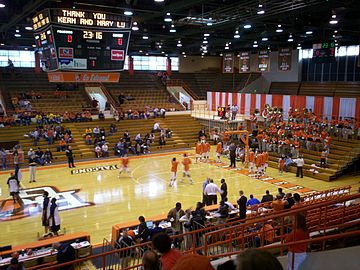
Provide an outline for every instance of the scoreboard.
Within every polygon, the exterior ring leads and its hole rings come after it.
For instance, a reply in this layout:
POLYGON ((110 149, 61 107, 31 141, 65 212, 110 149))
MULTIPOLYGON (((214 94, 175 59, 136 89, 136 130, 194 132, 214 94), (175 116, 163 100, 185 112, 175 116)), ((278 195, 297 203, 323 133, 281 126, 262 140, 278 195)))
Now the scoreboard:
POLYGON ((40 53, 42 63, 46 71, 69 70, 112 71, 118 71, 123 70, 129 42, 131 30, 131 19, 127 17, 115 14, 103 13, 79 10, 53 9, 48 9, 37 14, 33 19, 33 28, 35 32, 35 37, 36 45, 40 53))
POLYGON ((333 41, 327 41, 329 42, 324 42, 316 44, 313 44, 313 59, 317 62, 330 62, 335 61, 335 42, 333 41))

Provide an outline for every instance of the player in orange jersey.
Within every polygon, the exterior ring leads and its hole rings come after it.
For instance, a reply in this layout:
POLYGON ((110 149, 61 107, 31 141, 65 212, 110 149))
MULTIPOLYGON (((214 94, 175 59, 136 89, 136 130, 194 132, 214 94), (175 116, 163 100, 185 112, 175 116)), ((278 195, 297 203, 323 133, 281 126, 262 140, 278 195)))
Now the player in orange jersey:
POLYGON ((210 149, 210 145, 207 141, 206 143, 205 141, 203 149, 204 151, 203 155, 204 153, 205 162, 208 162, 209 158, 210 149))
POLYGON ((189 173, 190 164, 192 163, 190 159, 191 158, 188 158, 186 153, 185 152, 184 157, 182 163, 184 167, 183 176, 182 182, 183 182, 185 177, 187 176, 189 178, 190 182, 190 184, 193 184, 193 181, 189 173))
POLYGON ((254 173, 254 166, 255 158, 255 154, 253 150, 252 149, 249 153, 249 173, 254 173))
POLYGON ((201 161, 202 149, 202 145, 200 141, 200 139, 195 145, 195 149, 196 155, 195 159, 196 163, 199 161, 201 161))
POLYGON ((123 171, 128 172, 126 173, 130 174, 130 171, 128 167, 129 161, 129 160, 126 154, 125 156, 121 158, 121 165, 118 176, 119 178, 120 176, 123 171))
POLYGON ((256 173, 257 177, 260 177, 261 175, 262 159, 262 155, 261 153, 257 153, 256 157, 255 157, 256 173))
POLYGON ((269 156, 268 152, 266 151, 263 152, 264 158, 264 172, 265 172, 268 166, 269 156))
POLYGON ((170 182, 169 186, 173 186, 176 180, 177 169, 179 162, 175 160, 177 159, 174 157, 171 162, 171 175, 170 182))
POLYGON ((217 163, 218 161, 220 164, 221 160, 220 159, 222 152, 223 148, 222 150, 222 142, 218 142, 216 146, 217 163))

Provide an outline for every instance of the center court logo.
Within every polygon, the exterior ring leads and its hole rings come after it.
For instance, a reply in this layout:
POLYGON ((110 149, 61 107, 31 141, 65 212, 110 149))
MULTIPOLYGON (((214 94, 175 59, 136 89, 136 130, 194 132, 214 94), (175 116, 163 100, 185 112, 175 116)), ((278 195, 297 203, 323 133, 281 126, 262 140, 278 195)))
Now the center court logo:
POLYGON ((42 196, 44 191, 48 192, 50 197, 54 197, 57 198, 57 204, 60 211, 69 210, 77 208, 90 206, 95 204, 91 202, 86 202, 76 195, 79 193, 80 189, 61 191, 57 188, 52 186, 43 186, 39 187, 25 189, 20 191, 19 195, 21 199, 19 203, 14 204, 12 199, 0 201, 0 221, 6 221, 18 219, 36 215, 41 213, 42 207, 43 198, 42 196))
POLYGON ((119 169, 117 165, 108 165, 104 166, 98 166, 90 168, 79 169, 71 170, 71 174, 79 174, 95 172, 109 170, 115 170, 119 169))

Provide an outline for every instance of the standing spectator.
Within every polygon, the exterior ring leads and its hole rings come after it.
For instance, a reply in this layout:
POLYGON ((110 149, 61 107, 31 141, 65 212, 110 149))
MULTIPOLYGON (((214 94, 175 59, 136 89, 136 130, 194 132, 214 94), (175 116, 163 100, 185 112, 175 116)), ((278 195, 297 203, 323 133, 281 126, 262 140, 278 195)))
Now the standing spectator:
POLYGON ((285 171, 285 172, 289 172, 289 167, 293 162, 293 161, 288 155, 285 159, 285 165, 284 163, 285 171))
POLYGON ((235 168, 236 166, 236 145, 234 143, 230 143, 232 144, 229 147, 229 151, 230 159, 231 163, 229 167, 231 167, 235 168))
POLYGON ((224 201, 227 196, 228 192, 227 191, 227 182, 226 184, 225 179, 221 179, 221 185, 220 190, 222 191, 221 195, 221 199, 224 201))
MULTIPOLYGON (((296 270, 300 269, 301 264, 304 262, 307 256, 307 243, 300 244, 288 245, 287 263, 288 267, 286 268, 289 270, 296 270)), ((296 214, 296 228, 286 235, 285 242, 294 242, 308 239, 310 238, 309 233, 307 229, 305 216, 301 214, 296 214)))
MULTIPOLYGON (((122 233, 117 242, 117 248, 121 249, 136 245, 135 239, 134 239, 129 235, 128 230, 123 230, 122 233)), ((120 262, 121 269, 127 268, 129 267, 132 251, 131 249, 127 249, 119 252, 120 262)))
POLYGON ((42 226, 44 226, 45 231, 45 235, 47 235, 49 230, 49 220, 50 206, 50 202, 49 193, 46 191, 44 191, 43 196, 42 213, 42 226))
POLYGON ((263 196, 261 202, 262 203, 268 202, 272 202, 273 200, 273 195, 270 194, 269 190, 266 190, 266 194, 264 195, 263 196))
POLYGON ((303 177, 303 172, 304 160, 302 155, 300 156, 296 159, 294 161, 296 164, 297 168, 296 177, 304 178, 303 177))
POLYGON ((7 154, 4 148, 1 148, 0 151, 0 157, 2 162, 2 166, 3 170, 6 170, 7 154))
POLYGON ((213 179, 210 179, 209 181, 209 185, 208 183, 205 188, 204 193, 207 197, 207 205, 210 205, 217 204, 217 193, 223 194, 222 193, 222 192, 218 187, 215 183, 214 185, 213 179))
POLYGON ((59 213, 58 206, 56 203, 56 198, 52 198, 51 200, 51 204, 49 210, 49 226, 51 231, 54 235, 58 235, 58 231, 60 230, 60 218, 59 213))
POLYGON ((36 179, 36 164, 37 166, 35 154, 32 154, 30 158, 29 159, 29 166, 30 178, 29 183, 36 182, 35 177, 36 179))
POLYGON ((320 167, 325 168, 326 166, 326 164, 328 153, 326 149, 323 149, 322 153, 321 151, 320 167))
POLYGON ((140 223, 138 227, 138 233, 137 238, 141 241, 139 242, 144 243, 148 241, 149 241, 150 233, 150 231, 146 224, 144 216, 140 216, 138 219, 140 223))
POLYGON ((15 171, 15 173, 16 175, 19 169, 19 160, 18 151, 14 151, 13 154, 13 160, 15 171))
POLYGON ((243 191, 241 189, 239 192, 240 197, 237 202, 239 207, 239 213, 240 219, 246 219, 246 209, 247 197, 245 196, 243 191))
POLYGON ((174 209, 173 207, 168 213, 167 217, 170 222, 171 222, 171 226, 174 232, 176 233, 180 233, 182 230, 181 226, 180 219, 185 213, 183 209, 182 211, 182 206, 180 202, 177 202, 174 209))
POLYGON ((171 270, 173 266, 174 266, 176 262, 182 255, 179 250, 171 248, 171 238, 165 233, 159 233, 153 238, 152 243, 155 249, 161 254, 162 270, 171 270))
POLYGON ((21 204, 21 200, 19 195, 19 191, 20 183, 19 181, 14 174, 11 171, 10 176, 7 181, 7 184, 9 188, 9 192, 13 199, 14 205, 16 202, 16 201, 20 204, 21 204))
POLYGON ((68 160, 68 164, 69 168, 75 168, 74 161, 73 153, 72 151, 72 147, 70 146, 68 146, 68 148, 65 152, 68 160))
POLYGON ((205 193, 205 189, 206 187, 209 183, 210 178, 209 177, 203 182, 202 189, 202 195, 203 197, 202 202, 204 205, 208 205, 207 204, 208 199, 207 201, 207 195, 205 193))

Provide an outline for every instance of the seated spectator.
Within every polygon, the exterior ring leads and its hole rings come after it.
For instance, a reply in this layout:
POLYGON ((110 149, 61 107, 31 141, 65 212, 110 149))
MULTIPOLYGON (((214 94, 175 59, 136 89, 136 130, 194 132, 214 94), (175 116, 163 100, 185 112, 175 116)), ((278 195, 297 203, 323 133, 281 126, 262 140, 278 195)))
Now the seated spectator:
POLYGON ((159 227, 160 222, 159 221, 155 221, 157 222, 154 222, 154 226, 150 231, 150 239, 154 239, 153 238, 156 234, 165 232, 165 230, 163 228, 159 227))
MULTIPOLYGON (((293 197, 294 201, 294 206, 293 204, 292 208, 301 207, 302 207, 301 196, 297 193, 295 193, 293 197)), ((359 190, 360 192, 360 187, 359 190)))
POLYGON ((49 149, 48 147, 44 153, 44 160, 47 164, 51 164, 52 163, 52 159, 53 159, 52 153, 49 149))
POLYGON ((103 144, 101 148, 103 158, 104 157, 109 157, 109 152, 107 143, 103 144))
POLYGON ((99 120, 105 120, 105 116, 103 112, 101 110, 98 115, 99 120))
POLYGON ((159 138, 159 145, 166 145, 166 140, 164 135, 160 135, 159 138))
POLYGON ((85 130, 85 136, 88 135, 92 135, 93 130, 89 127, 88 126, 85 130))
POLYGON ((135 137, 135 141, 138 143, 142 143, 141 135, 139 132, 135 137))
MULTIPOLYGON (((126 248, 132 246, 133 246, 136 244, 135 240, 128 232, 128 230, 123 230, 122 233, 116 243, 117 248, 120 249, 126 248)), ((124 250, 120 252, 119 253, 121 269, 123 269, 129 267, 132 253, 132 250, 130 249, 126 250, 124 250)))
POLYGON ((250 197, 251 198, 247 201, 246 206, 251 208, 253 211, 256 210, 256 205, 261 203, 260 202, 258 199, 254 198, 253 194, 251 194, 250 197))
POLYGON ((133 119, 139 119, 140 115, 139 117, 139 112, 135 110, 133 113, 133 119))
POLYGON ((7 269, 8 270, 25 270, 25 268, 23 264, 19 262, 17 258, 13 258, 10 260, 10 264, 7 269))
POLYGON ((160 262, 159 257, 156 252, 155 252, 151 250, 148 250, 144 252, 142 259, 143 270, 160 270, 160 262))
POLYGON ((262 197, 261 203, 270 202, 274 201, 273 200, 273 195, 270 194, 269 190, 266 190, 266 194, 262 197))
POLYGON ((85 138, 85 141, 87 145, 92 145, 92 138, 90 134, 87 134, 85 138))
POLYGON ((270 252, 258 249, 246 249, 246 250, 240 253, 237 258, 237 270, 257 269, 276 270, 283 270, 283 268, 281 264, 274 255, 273 256, 270 252))
POLYGON ((275 231, 272 225, 271 226, 272 220, 267 220, 264 225, 259 231, 259 233, 255 240, 256 242, 256 247, 258 247, 271 244, 272 243, 273 243, 275 236, 275 231))
POLYGON ((154 119, 155 118, 159 116, 159 110, 156 106, 153 110, 154 119))
POLYGON ((295 203, 294 199, 293 198, 291 193, 287 193, 284 198, 283 201, 284 199, 284 209, 288 209, 292 208, 292 207, 295 203))
POLYGON ((98 108, 99 103, 94 97, 92 100, 92 107, 94 108, 98 108))
POLYGON ((56 259, 58 264, 68 262, 74 260, 75 260, 75 251, 73 247, 72 248, 71 243, 61 243, 63 244, 57 243, 53 243, 53 249, 56 249, 57 251, 56 259))
POLYGON ((154 247, 161 255, 162 269, 165 270, 172 269, 176 262, 182 255, 179 250, 171 248, 171 244, 172 242, 170 236, 165 233, 159 233, 152 239, 152 243, 154 247))
MULTIPOLYGON (((171 269, 174 270, 183 270, 187 269, 196 270, 214 270, 214 268, 210 262, 209 258, 206 256, 204 256, 196 254, 187 254, 182 256, 177 260, 175 264, 171 269)), ((222 268, 228 270, 233 270, 227 266, 226 268, 222 268)), ((218 268, 216 269, 219 269, 219 265, 218 268)))
POLYGON ((161 123, 158 122, 154 123, 154 124, 152 132, 160 132, 161 130, 160 124, 161 123))
POLYGON ((61 151, 65 151, 66 149, 66 145, 67 147, 66 141, 63 139, 62 138, 59 142, 59 146, 57 147, 57 151, 59 152, 61 151))
POLYGON ((111 135, 117 132, 118 132, 118 128, 117 127, 113 122, 110 126, 110 133, 111 135))
POLYGON ((172 132, 170 128, 169 127, 166 131, 166 137, 168 138, 172 138, 172 132))
POLYGON ((271 207, 275 210, 273 211, 280 211, 284 209, 284 203, 282 199, 281 195, 278 194, 276 197, 276 200, 271 203, 271 207))
POLYGON ((102 154, 102 149, 99 144, 97 144, 94 151, 95 151, 95 154, 96 158, 100 158, 102 154))
POLYGON ((227 197, 225 197, 224 200, 225 204, 227 204, 229 208, 230 212, 232 210, 234 210, 237 208, 230 202, 229 202, 227 197))
POLYGON ((165 117, 166 110, 163 108, 161 108, 160 111, 160 115, 162 118, 166 118, 165 117))
POLYGON ((93 132, 94 137, 97 138, 100 136, 100 130, 98 126, 96 127, 94 127, 93 132))

